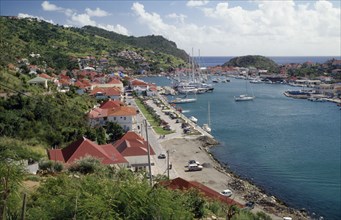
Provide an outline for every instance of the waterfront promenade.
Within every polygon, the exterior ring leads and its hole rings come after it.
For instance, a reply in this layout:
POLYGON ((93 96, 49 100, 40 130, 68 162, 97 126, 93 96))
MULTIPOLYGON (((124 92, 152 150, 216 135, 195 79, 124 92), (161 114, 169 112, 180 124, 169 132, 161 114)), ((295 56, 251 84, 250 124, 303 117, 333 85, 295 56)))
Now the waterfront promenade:
MULTIPOLYGON (((146 102, 160 115, 161 119, 166 121, 170 126, 174 133, 166 135, 163 139, 155 132, 148 123, 147 128, 148 140, 156 153, 151 159, 152 165, 152 175, 156 176, 158 174, 167 175, 167 159, 158 159, 158 154, 163 153, 169 156, 169 161, 173 168, 169 170, 169 175, 170 179, 180 177, 189 181, 197 181, 219 192, 225 189, 230 189, 234 192, 231 198, 242 204, 246 202, 249 195, 253 193, 258 195, 264 203, 257 204, 253 212, 263 211, 272 217, 272 219, 281 219, 285 216, 296 217, 293 219, 306 219, 300 213, 277 203, 274 198, 264 194, 256 187, 246 181, 240 180, 234 175, 228 172, 209 154, 204 142, 197 138, 206 136, 213 137, 194 124, 190 122, 193 127, 198 130, 198 135, 185 135, 181 127, 181 123, 176 123, 161 111, 163 110, 156 105, 150 100, 146 102), (187 162, 192 159, 200 162, 204 167, 202 171, 192 172, 187 172, 187 162), (242 190, 235 190, 229 187, 237 182, 243 185, 242 190), (264 205, 266 200, 267 205, 264 205)), ((144 123, 145 119, 143 115, 139 113, 136 120, 137 126, 141 128, 135 130, 147 139, 144 123)), ((189 121, 187 117, 181 114, 182 120, 189 121)), ((127 101, 137 107, 133 99, 127 101)), ((157 97, 162 101, 166 101, 162 96, 157 97)))

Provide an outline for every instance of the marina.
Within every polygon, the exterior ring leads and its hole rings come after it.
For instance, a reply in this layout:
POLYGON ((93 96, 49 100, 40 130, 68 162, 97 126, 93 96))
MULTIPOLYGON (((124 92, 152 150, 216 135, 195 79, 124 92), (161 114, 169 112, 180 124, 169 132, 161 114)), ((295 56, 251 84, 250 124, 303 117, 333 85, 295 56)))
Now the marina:
MULTIPOLYGON (((339 219, 340 192, 340 110, 334 103, 326 102, 314 102, 286 97, 283 93, 291 89, 289 85, 275 84, 255 84, 252 89, 257 98, 252 102, 245 102, 237 104, 234 100, 234 96, 242 93, 245 88, 245 80, 239 79, 231 79, 229 86, 222 84, 215 84, 213 93, 206 93, 199 96, 196 102, 187 104, 183 112, 187 117, 193 116, 198 119, 198 125, 202 126, 204 122, 208 121, 207 107, 208 99, 211 104, 211 119, 212 129, 211 134, 222 144, 210 150, 212 154, 221 162, 238 175, 253 182, 270 194, 279 198, 290 206, 300 209, 304 208, 310 213, 315 213, 316 216, 323 216, 327 219, 339 219)), ((154 78, 153 82, 168 84, 168 80, 161 77, 154 78)))

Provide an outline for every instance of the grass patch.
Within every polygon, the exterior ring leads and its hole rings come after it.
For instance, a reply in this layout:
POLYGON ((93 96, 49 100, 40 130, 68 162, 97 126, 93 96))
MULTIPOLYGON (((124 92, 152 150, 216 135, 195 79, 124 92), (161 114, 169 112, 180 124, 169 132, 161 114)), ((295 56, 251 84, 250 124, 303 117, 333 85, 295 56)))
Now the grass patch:
POLYGON ((139 108, 141 112, 153 128, 156 133, 160 135, 165 135, 170 134, 175 132, 171 130, 169 131, 162 128, 155 119, 152 114, 150 114, 144 105, 141 101, 140 99, 135 98, 135 102, 139 108))

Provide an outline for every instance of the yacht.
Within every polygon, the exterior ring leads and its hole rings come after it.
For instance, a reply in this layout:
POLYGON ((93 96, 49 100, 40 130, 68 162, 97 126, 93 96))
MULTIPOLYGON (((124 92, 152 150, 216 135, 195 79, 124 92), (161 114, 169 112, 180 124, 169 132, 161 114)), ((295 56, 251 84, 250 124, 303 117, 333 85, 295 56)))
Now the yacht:
POLYGON ((199 122, 198 121, 198 119, 193 116, 192 116, 188 119, 195 123, 199 122))
POLYGON ((255 97, 254 96, 250 96, 245 94, 241 94, 243 95, 240 95, 236 97, 237 96, 234 97, 235 101, 252 101, 255 97))
POLYGON ((180 97, 176 98, 175 99, 170 101, 171 104, 180 104, 189 103, 196 102, 196 98, 178 98, 180 97))

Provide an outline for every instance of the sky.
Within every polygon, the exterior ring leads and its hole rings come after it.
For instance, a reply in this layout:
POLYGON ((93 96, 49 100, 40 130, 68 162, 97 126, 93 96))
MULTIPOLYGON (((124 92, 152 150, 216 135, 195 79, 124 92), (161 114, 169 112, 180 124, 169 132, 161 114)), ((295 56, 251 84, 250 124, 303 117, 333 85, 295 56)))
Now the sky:
POLYGON ((54 24, 77 27, 88 25, 94 26, 129 36, 161 35, 167 39, 176 43, 177 47, 184 50, 189 54, 195 56, 233 56, 252 55, 275 56, 341 56, 341 10, 340 1, 328 0, 278 0, 227 0, 223 1, 197 0, 181 0, 173 1, 161 0, 157 1, 147 0, 134 1, 104 0, 68 0, 60 1, 12 0, 0 0, 0 12, 1 16, 33 17, 47 21, 54 24))

